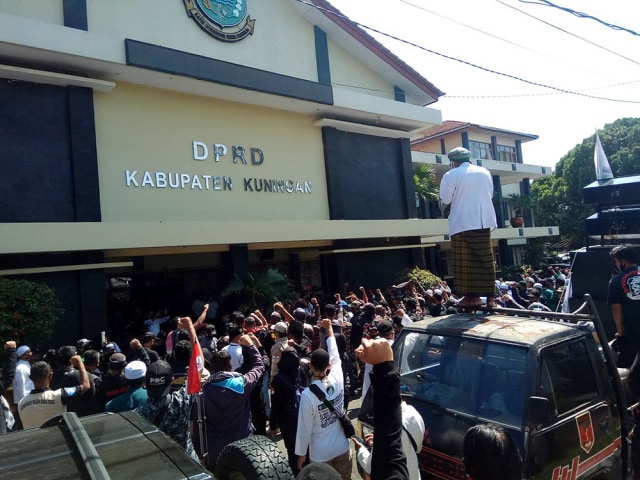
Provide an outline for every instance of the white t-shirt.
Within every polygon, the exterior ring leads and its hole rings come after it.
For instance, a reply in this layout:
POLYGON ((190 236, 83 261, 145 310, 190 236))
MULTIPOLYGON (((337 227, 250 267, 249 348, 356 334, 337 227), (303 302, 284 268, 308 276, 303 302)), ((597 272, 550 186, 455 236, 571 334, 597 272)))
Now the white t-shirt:
POLYGON ((36 428, 41 426, 49 420, 68 411, 63 401, 63 397, 70 397, 76 395, 80 387, 76 386, 52 390, 48 389, 34 393, 30 393, 19 402, 18 407, 19 415, 25 429, 30 428, 36 428))
POLYGON ((443 176, 440 187, 440 197, 443 203, 451 205, 449 217, 449 232, 451 236, 465 231, 489 228, 493 231, 497 226, 496 215, 492 201, 494 188, 491 173, 483 167, 464 162, 459 167, 451 169, 443 176))
MULTIPOLYGON (((298 426, 296 438, 295 453, 299 456, 305 455, 308 447, 311 462, 326 462, 346 453, 350 448, 349 440, 347 439, 337 418, 317 397, 308 387, 301 395, 298 418, 298 426)), ((322 380, 313 381, 326 395, 327 400, 332 404, 337 413, 341 413, 344 408, 344 388, 342 368, 335 337, 327 337, 327 348, 330 358, 330 373, 322 380)))
POLYGON ((243 363, 244 359, 243 360, 242 348, 243 347, 236 343, 231 343, 225 347, 221 350, 228 352, 231 358, 231 366, 233 371, 237 371, 243 363))
MULTIPOLYGON (((417 455, 421 452, 424 437, 425 427, 424 422, 422 418, 415 408, 407 404, 403 400, 402 405, 402 416, 403 428, 401 441, 403 451, 407 459, 407 466, 410 480, 420 480, 420 476, 419 465, 417 455), (408 431, 416 444, 416 451, 407 433, 408 431)), ((357 452, 357 460, 360 465, 367 474, 371 475, 371 452, 366 448, 360 448, 357 452)))
POLYGON ((30 363, 26 360, 17 360, 14 377, 12 384, 13 386, 13 398, 14 404, 18 404, 22 398, 29 394, 30 391, 34 389, 34 385, 30 378, 30 363))

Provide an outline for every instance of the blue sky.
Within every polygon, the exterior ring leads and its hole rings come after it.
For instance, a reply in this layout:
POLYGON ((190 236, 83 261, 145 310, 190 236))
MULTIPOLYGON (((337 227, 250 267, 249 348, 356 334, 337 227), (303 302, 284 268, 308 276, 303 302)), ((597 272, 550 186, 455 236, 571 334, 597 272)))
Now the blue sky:
POLYGON ((552 0, 554 4, 587 14, 614 26, 629 29, 636 35, 532 1, 502 0, 328 0, 353 20, 412 43, 420 48, 368 31, 447 95, 431 106, 442 111, 443 120, 457 120, 538 135, 540 139, 523 144, 524 163, 552 166, 569 151, 606 124, 625 117, 640 117, 640 2, 632 0, 552 0), (577 96, 526 82, 544 85, 581 94, 577 96), (527 82, 488 72, 477 66, 522 79, 527 82), (436 53, 453 57, 476 66, 444 58, 436 53), (597 99, 588 96, 607 98, 620 101, 597 99))

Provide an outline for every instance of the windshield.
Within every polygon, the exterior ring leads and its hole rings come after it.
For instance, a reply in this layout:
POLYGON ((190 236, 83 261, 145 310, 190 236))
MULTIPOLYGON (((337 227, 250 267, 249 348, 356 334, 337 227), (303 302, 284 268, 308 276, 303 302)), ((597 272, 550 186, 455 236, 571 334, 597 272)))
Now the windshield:
POLYGON ((522 426, 522 414, 524 398, 524 384, 526 349, 509 345, 500 344, 457 337, 446 337, 413 332, 404 334, 394 343, 394 358, 401 375, 401 388, 403 393, 446 409, 450 409, 514 426, 522 426))

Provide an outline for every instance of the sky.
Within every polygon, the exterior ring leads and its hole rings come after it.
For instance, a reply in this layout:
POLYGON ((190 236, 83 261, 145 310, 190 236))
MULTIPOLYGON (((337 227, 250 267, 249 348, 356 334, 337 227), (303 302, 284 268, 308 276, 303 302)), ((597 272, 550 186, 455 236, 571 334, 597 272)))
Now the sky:
POLYGON ((597 130, 620 118, 640 117, 640 0, 551 0, 553 4, 591 16, 609 25, 550 6, 542 0, 328 0, 353 21, 401 39, 397 40, 366 30, 445 94, 428 107, 442 111, 442 120, 456 120, 530 134, 538 135, 539 139, 522 144, 524 163, 554 167, 560 159, 597 130), (488 69, 505 75, 482 70, 488 69))

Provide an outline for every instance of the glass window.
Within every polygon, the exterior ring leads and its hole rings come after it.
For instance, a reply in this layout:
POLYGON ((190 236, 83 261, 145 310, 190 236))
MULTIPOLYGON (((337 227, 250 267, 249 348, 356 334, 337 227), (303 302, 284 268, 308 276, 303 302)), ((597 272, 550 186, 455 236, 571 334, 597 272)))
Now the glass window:
POLYGON ((498 152, 498 156, 497 160, 505 162, 517 163, 517 158, 516 151, 515 147, 508 146, 502 145, 498 145, 497 148, 498 152))
POLYGON ((492 152, 491 145, 488 143, 473 141, 469 141, 469 149, 473 158, 486 159, 494 159, 492 152))
POLYGON ((521 426, 525 389, 525 381, 526 349, 513 346, 448 336, 443 337, 413 332, 401 336, 394 345, 395 356, 401 375, 401 389, 404 394, 444 409, 457 411, 516 426, 521 426))
POLYGON ((541 382, 539 388, 539 394, 549 399, 555 407, 556 414, 561 415, 569 411, 595 399, 599 396, 596 377, 590 357, 584 342, 578 341, 549 348, 543 354, 541 382))

